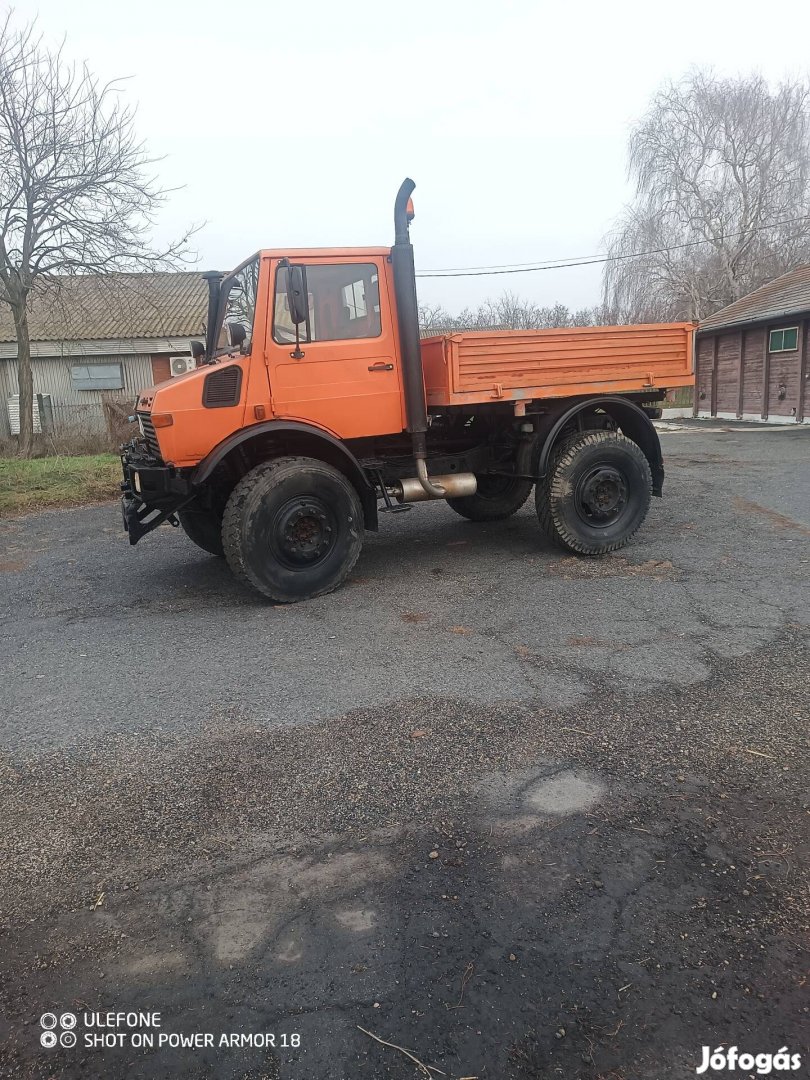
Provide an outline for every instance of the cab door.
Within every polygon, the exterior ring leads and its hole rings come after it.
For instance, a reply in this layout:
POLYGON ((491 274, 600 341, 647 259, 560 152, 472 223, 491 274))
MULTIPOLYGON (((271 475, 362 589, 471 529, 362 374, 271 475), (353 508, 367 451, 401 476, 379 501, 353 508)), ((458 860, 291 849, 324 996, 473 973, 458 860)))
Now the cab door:
POLYGON ((354 258, 290 258, 290 262, 302 267, 308 302, 308 319, 299 326, 299 356, 295 357, 295 329, 290 318, 286 292, 287 268, 274 263, 274 290, 267 353, 273 411, 276 416, 313 422, 346 439, 402 432, 404 426, 401 375, 386 276, 387 264, 383 255, 361 256, 354 258))

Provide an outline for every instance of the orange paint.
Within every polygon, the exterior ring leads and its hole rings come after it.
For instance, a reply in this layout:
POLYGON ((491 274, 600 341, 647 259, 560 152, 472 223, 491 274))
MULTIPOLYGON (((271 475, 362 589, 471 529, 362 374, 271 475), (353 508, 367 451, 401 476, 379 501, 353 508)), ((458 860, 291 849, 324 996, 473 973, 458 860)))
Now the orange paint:
MULTIPOLYGON (((401 433, 405 426, 399 336, 389 248, 270 250, 261 252, 250 356, 231 355, 141 392, 138 409, 151 410, 163 460, 179 467, 195 466, 223 440, 243 427, 276 417, 307 422, 344 440, 401 433), (333 296, 326 286, 313 301, 312 320, 324 329, 324 340, 302 341, 303 358, 294 358, 294 342, 273 336, 276 313, 276 272, 282 257, 305 267, 309 273, 326 266, 336 282, 333 296), (203 388, 207 376, 232 364, 241 366, 239 402, 223 407, 204 407, 203 388), (347 325, 346 281, 363 274, 366 284, 359 300, 350 301, 352 323, 347 325), (340 326, 343 337, 329 339, 328 327, 340 326), (158 422, 158 414, 171 416, 168 427, 158 422), (346 327, 358 329, 356 337, 346 336, 346 327)), ((455 334, 424 340, 421 347, 428 409, 498 401, 519 402, 605 393, 633 393, 693 384, 692 324, 571 328, 553 330, 455 334)))

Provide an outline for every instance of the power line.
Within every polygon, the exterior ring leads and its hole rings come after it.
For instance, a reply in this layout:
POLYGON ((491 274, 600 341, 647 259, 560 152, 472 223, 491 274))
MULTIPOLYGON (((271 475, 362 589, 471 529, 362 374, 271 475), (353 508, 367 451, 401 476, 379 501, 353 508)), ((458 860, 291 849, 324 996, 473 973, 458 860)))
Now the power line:
POLYGON ((749 230, 742 230, 729 234, 725 237, 713 237, 645 251, 612 256, 599 254, 589 256, 565 258, 554 262, 544 262, 505 264, 496 264, 488 266, 461 268, 452 268, 417 272, 415 277, 422 278, 464 277, 475 276, 493 276, 507 274, 527 273, 546 270, 602 264, 614 261, 621 261, 682 250, 753 232, 758 232, 810 220, 810 216, 805 215, 776 222, 749 230))

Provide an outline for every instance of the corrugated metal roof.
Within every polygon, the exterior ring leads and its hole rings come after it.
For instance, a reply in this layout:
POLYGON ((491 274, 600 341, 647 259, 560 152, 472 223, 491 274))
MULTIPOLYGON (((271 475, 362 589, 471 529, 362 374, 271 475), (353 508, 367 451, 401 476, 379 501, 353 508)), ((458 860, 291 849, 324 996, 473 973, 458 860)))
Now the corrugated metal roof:
MULTIPOLYGON (((31 293, 29 305, 29 333, 32 341, 72 341, 195 336, 202 333, 207 307, 207 286, 199 272, 86 275, 53 279, 48 289, 31 293)), ((14 342, 16 338, 10 307, 0 303, 0 342, 14 342)))
POLYGON ((747 323, 771 320, 810 311, 810 263, 799 267, 779 277, 700 322, 699 330, 715 329, 747 323))

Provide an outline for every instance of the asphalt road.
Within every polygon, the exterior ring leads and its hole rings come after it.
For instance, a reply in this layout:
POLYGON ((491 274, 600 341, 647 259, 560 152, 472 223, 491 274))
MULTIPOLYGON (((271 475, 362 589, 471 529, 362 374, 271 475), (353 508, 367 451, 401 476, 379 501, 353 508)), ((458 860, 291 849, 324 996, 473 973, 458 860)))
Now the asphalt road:
POLYGON ((350 583, 333 595, 291 607, 274 607, 234 583, 225 566, 167 527, 130 550, 112 505, 0 522, 0 672, 2 695, 0 787, 2 1076, 375 1078, 425 1076, 401 1048, 450 1077, 692 1077, 704 1045, 807 1053, 806 924, 808 788, 810 513, 810 430, 665 431, 666 489, 633 545, 600 561, 571 558, 541 540, 531 503, 507 523, 470 524, 438 504, 387 519, 367 542, 350 583), (213 1033, 215 1048, 140 1047, 86 1048, 85 1012, 157 1009, 163 1033, 213 1033), (77 1012, 78 1047, 41 1048, 40 1013, 77 1012), (217 1046, 222 1033, 275 1032, 276 1047, 217 1046))

